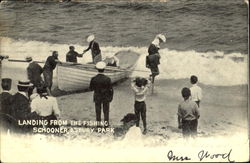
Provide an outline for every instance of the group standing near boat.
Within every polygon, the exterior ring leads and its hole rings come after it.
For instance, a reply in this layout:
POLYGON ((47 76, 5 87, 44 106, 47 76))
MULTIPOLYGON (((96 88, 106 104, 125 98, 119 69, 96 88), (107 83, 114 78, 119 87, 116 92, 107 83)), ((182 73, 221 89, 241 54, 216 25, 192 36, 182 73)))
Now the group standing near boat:
MULTIPOLYGON (((28 81, 19 81, 17 85, 18 91, 14 96, 7 92, 9 92, 11 88, 12 80, 8 78, 2 78, 2 86, 3 92, 0 94, 1 100, 1 124, 3 124, 1 128, 13 130, 25 132, 31 132, 29 127, 15 125, 18 120, 38 119, 55 120, 59 118, 61 114, 57 102, 56 98, 52 96, 53 72, 57 65, 62 62, 58 59, 58 51, 53 51, 51 56, 47 58, 43 68, 30 57, 26 57, 26 61, 30 63, 27 68, 27 73, 28 81), (35 89, 37 93, 33 93, 35 89), (41 76, 43 73, 43 80, 41 76)), ((92 62, 99 73, 90 79, 89 90, 94 91, 93 98, 95 105, 96 121, 101 121, 101 113, 103 110, 104 117, 104 121, 107 122, 105 127, 110 126, 109 117, 110 103, 112 102, 114 93, 111 78, 105 75, 106 66, 114 66, 119 68, 119 59, 115 56, 109 56, 103 59, 99 45, 95 39, 95 35, 90 35, 87 39, 89 46, 82 54, 76 53, 74 46, 69 46, 69 51, 66 55, 66 62, 77 63, 77 57, 81 57, 89 50, 91 50, 92 62)), ((134 121, 135 127, 139 127, 141 117, 142 121, 143 127, 143 134, 147 134, 146 101, 146 97, 155 80, 155 77, 160 74, 158 67, 160 63, 160 44, 166 42, 166 37, 162 34, 157 34, 148 49, 148 54, 146 58, 146 67, 150 69, 151 73, 148 78, 141 77, 137 77, 131 81, 131 88, 134 93, 134 97, 135 101, 134 106, 134 114, 130 113, 130 115, 134 121)), ((192 75, 190 79, 190 83, 194 85, 190 88, 183 88, 181 94, 185 100, 178 105, 178 128, 182 129, 183 136, 196 136, 197 132, 198 120, 200 116, 199 109, 202 96, 202 90, 197 84, 198 80, 197 76, 192 75)), ((51 127, 60 127, 58 126, 48 126, 51 127)), ((6 58, 5 56, 0 59, 6 58)))

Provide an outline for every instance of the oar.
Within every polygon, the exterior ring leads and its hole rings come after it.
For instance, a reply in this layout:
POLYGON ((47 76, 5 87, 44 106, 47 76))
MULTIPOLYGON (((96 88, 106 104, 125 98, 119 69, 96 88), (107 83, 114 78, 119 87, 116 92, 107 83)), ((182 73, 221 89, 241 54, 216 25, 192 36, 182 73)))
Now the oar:
MULTIPOLYGON (((149 71, 141 70, 130 70, 114 67, 109 67, 111 66, 107 67, 104 69, 109 70, 119 71, 126 72, 131 72, 135 71, 140 72, 147 72, 149 71)), ((93 64, 82 64, 78 63, 66 62, 60 62, 60 63, 68 65, 73 65, 71 66, 77 65, 82 67, 91 68, 95 68, 95 65, 93 64)), ((28 62, 28 61, 20 59, 8 59, 8 61, 13 62, 28 62)), ((36 61, 34 62, 41 63, 45 63, 45 61, 36 61)))
MULTIPOLYGON (((28 62, 28 61, 20 59, 8 59, 9 62, 28 62)), ((41 63, 45 63, 45 61, 36 61, 34 62, 41 63)))

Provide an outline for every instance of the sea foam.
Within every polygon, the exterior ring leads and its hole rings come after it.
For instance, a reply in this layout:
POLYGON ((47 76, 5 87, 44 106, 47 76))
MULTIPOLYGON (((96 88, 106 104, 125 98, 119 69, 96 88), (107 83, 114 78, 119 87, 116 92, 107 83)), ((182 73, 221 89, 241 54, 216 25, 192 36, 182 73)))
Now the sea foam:
MULTIPOLYGON (((247 84, 248 70, 247 54, 236 53, 226 54, 220 51, 208 52, 205 53, 193 51, 178 51, 165 48, 160 50, 161 59, 159 64, 160 74, 156 79, 179 79, 188 78, 192 75, 198 76, 200 82, 208 85, 227 86, 247 84)), ((65 55, 68 51, 69 44, 54 44, 47 42, 20 40, 16 40, 9 38, 3 37, 0 39, 1 47, 1 55, 7 55, 11 58, 19 59, 23 59, 27 56, 32 56, 34 60, 45 61, 48 56, 55 50, 59 52, 59 58, 61 61, 65 61, 65 55)), ((142 76, 146 77, 150 74, 150 70, 145 67, 145 59, 147 54, 147 47, 117 47, 109 46, 101 47, 103 57, 114 54, 119 51, 124 50, 129 50, 137 52, 141 55, 136 64, 135 70, 132 74, 133 77, 138 76, 142 76)), ((86 63, 91 61, 91 55, 88 51, 83 57, 78 59, 78 63, 86 63)), ((82 43, 86 46, 80 45, 74 45, 77 52, 82 53, 83 50, 87 48, 87 42, 82 43)))

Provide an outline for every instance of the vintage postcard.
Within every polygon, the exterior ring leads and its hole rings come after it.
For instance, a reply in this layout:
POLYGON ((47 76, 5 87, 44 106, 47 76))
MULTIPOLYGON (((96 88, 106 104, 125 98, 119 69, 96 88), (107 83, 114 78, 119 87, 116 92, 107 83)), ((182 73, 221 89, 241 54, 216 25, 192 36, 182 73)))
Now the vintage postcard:
POLYGON ((113 0, 96 1, 84 0, 1 0, 0 5, 0 32, 1 86, 0 90, 1 112, 1 129, 0 158, 1 162, 241 162, 249 161, 249 51, 248 0, 123 0, 119 1, 113 0))

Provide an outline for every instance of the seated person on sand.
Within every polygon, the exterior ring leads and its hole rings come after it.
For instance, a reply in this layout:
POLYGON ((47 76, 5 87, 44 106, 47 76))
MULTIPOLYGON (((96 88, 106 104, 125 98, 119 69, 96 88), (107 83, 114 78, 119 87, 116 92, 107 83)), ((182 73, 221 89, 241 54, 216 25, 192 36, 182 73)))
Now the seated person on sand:
POLYGON ((120 67, 119 63, 119 59, 114 55, 115 56, 109 55, 105 57, 107 58, 104 59, 104 63, 105 62, 107 66, 118 67, 119 68, 120 67))
POLYGON ((122 123, 123 121, 123 125, 119 127, 115 128, 114 135, 116 137, 120 137, 124 136, 124 139, 128 140, 139 139, 142 137, 142 133, 140 128, 136 126, 137 118, 137 116, 135 114, 129 113, 126 115, 125 115, 121 121, 122 123))
MULTIPOLYGON (((37 88, 37 94, 33 96, 31 104, 31 112, 36 112, 38 121, 39 120, 47 120, 48 122, 51 120, 57 120, 60 115, 60 110, 59 110, 57 101, 55 97, 49 96, 48 95, 47 90, 45 86, 42 86, 37 88)), ((51 128, 52 127, 59 127, 57 126, 56 126, 48 124, 49 125, 45 127, 51 128)))
POLYGON ((77 63, 77 57, 82 57, 83 55, 84 54, 80 54, 75 51, 75 47, 73 46, 69 46, 69 51, 66 55, 66 62, 70 62, 77 63))

